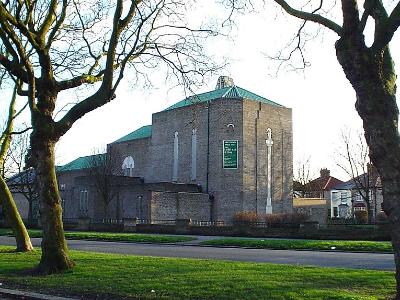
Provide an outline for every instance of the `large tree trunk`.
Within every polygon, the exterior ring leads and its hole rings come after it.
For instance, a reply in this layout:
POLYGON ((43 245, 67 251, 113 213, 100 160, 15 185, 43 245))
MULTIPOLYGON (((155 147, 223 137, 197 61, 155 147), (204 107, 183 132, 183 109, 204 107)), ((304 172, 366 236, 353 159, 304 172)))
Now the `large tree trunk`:
POLYGON ((11 227, 15 237, 17 246, 15 251, 22 252, 31 251, 33 248, 31 243, 30 238, 25 226, 14 201, 11 193, 3 177, 0 175, 0 204, 4 205, 6 218, 11 227))
POLYGON ((357 95, 356 108, 363 122, 366 140, 369 147, 371 160, 381 177, 384 201, 382 206, 391 224, 391 233, 396 269, 397 294, 396 299, 400 299, 400 139, 398 129, 398 110, 396 102, 396 76, 390 54, 389 49, 385 49, 379 53, 371 53, 370 49, 366 48, 360 37, 344 35, 336 44, 337 57, 348 79, 354 88, 357 95))
POLYGON ((62 213, 61 200, 59 194, 55 170, 55 164, 54 149, 55 143, 42 135, 32 134, 31 140, 32 152, 36 159, 36 167, 39 185, 40 216, 43 229, 42 248, 42 254, 38 269, 40 273, 48 274, 60 272, 72 268, 74 263, 69 257, 66 241, 64 236, 64 232, 62 220, 62 213))

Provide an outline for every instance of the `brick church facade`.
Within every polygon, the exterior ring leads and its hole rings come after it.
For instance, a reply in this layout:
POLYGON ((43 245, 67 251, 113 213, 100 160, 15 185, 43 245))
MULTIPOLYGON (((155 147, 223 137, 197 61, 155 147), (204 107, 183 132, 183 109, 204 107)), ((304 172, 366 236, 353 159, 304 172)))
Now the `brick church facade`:
POLYGON ((101 202, 101 193, 90 170, 93 166, 92 160, 97 156, 79 158, 58 169, 58 180, 63 202, 65 218, 89 217, 94 218, 135 218, 153 220, 171 220, 187 218, 200 221, 219 221, 230 222, 236 213, 242 211, 253 211, 261 214, 288 212, 292 211, 293 164, 292 121, 291 109, 234 85, 230 78, 220 77, 215 90, 187 98, 162 111, 152 114, 152 124, 140 128, 107 145, 107 153, 99 155, 115 162, 115 167, 111 172, 109 199, 101 202))

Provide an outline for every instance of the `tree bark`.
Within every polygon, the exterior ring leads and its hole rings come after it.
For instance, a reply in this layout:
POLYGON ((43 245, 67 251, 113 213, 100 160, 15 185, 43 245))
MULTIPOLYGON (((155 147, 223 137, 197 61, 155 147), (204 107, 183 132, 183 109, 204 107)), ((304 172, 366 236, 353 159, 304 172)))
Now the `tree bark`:
POLYGON ((338 60, 342 67, 346 76, 355 90, 357 98, 356 109, 362 120, 365 133, 365 137, 370 150, 370 157, 373 164, 377 169, 381 177, 384 201, 382 206, 391 224, 391 232, 396 268, 396 282, 397 292, 396 299, 400 299, 400 139, 398 131, 398 110, 396 102, 396 76, 388 47, 379 53, 375 53, 366 47, 361 35, 343 35, 336 44, 336 52, 338 60))
POLYGON ((3 177, 0 175, 0 204, 4 205, 6 218, 11 227, 15 237, 17 246, 16 249, 17 252, 25 252, 33 250, 29 235, 17 208, 12 195, 3 177))
POLYGON ((55 143, 44 136, 34 132, 31 137, 32 151, 36 159, 36 168, 39 185, 40 216, 43 229, 42 245, 42 254, 38 269, 39 272, 45 274, 58 273, 69 269, 74 266, 74 262, 69 258, 67 245, 65 240, 62 219, 62 213, 61 200, 59 195, 54 163, 55 159, 54 152, 55 143))

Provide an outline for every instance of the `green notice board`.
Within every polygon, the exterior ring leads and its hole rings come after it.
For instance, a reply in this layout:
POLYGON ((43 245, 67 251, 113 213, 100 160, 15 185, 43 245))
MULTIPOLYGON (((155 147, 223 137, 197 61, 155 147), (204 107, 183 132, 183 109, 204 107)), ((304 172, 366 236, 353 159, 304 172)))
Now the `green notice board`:
POLYGON ((237 169, 238 167, 238 140, 224 140, 223 143, 223 168, 226 169, 237 169))

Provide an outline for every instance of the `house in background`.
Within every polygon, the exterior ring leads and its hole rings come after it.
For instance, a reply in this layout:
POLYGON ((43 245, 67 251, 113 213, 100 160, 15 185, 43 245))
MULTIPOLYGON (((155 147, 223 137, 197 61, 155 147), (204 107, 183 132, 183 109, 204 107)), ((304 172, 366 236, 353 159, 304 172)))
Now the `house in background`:
POLYGON ((352 199, 351 190, 352 182, 344 182, 339 184, 330 191, 329 214, 329 218, 345 218, 345 219, 353 217, 352 210, 352 199))
POLYGON ((382 210, 383 195, 382 194, 382 186, 380 178, 375 168, 371 166, 368 168, 368 172, 358 176, 346 182, 337 185, 331 192, 331 212, 330 217, 349 218, 353 217, 356 211, 366 211, 370 217, 370 221, 375 221, 376 217, 382 210), (370 204, 369 212, 368 209, 367 200, 370 204))
POLYGON ((320 170, 320 177, 317 178, 311 181, 306 185, 305 196, 304 198, 317 198, 330 199, 330 191, 337 185, 344 182, 332 176, 330 176, 330 170, 326 168, 324 168, 320 170))
POLYGON ((344 182, 330 175, 330 170, 324 168, 320 170, 320 176, 304 185, 294 182, 294 192, 293 207, 296 212, 303 212, 307 213, 312 221, 317 221, 321 224, 325 224, 327 220, 327 217, 331 215, 330 209, 331 195, 331 190, 337 185, 344 182))
POLYGON ((293 208, 295 212, 300 213, 304 213, 308 215, 310 221, 318 222, 321 225, 325 225, 327 222, 328 213, 327 204, 327 200, 322 198, 293 198, 293 208))

